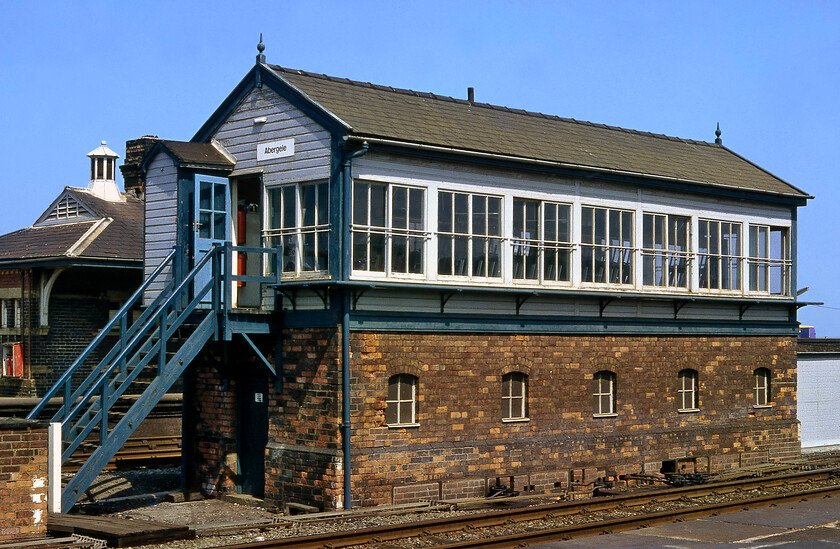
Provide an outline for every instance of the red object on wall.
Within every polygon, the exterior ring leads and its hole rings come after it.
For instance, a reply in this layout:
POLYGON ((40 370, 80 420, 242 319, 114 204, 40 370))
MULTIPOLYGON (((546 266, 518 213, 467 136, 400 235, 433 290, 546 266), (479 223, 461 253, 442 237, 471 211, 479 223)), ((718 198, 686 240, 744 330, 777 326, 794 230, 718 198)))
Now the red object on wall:
POLYGON ((7 344, 7 351, 3 356, 2 372, 4 376, 13 377, 23 377, 23 360, 22 343, 7 344))
POLYGON ((237 212, 237 238, 236 236, 237 245, 244 245, 246 241, 246 217, 247 213, 245 209, 240 208, 237 212))
MULTIPOLYGON (((247 275, 247 255, 243 252, 237 252, 237 275, 247 275)), ((237 281, 236 283, 237 287, 243 287, 246 283, 243 281, 237 281)))

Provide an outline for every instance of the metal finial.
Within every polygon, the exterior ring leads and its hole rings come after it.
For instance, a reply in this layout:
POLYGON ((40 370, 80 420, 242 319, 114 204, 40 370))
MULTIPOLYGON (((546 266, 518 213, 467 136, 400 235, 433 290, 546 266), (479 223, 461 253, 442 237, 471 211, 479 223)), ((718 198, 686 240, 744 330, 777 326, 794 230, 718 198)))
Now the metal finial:
POLYGON ((258 63, 265 63, 266 59, 265 54, 264 56, 265 45, 263 42, 262 33, 260 33, 260 41, 257 46, 258 54, 256 57, 258 63))
POLYGON ((722 133, 720 129, 720 126, 718 121, 717 126, 715 133, 716 137, 715 142, 717 144, 722 144, 722 140, 720 137, 722 133))

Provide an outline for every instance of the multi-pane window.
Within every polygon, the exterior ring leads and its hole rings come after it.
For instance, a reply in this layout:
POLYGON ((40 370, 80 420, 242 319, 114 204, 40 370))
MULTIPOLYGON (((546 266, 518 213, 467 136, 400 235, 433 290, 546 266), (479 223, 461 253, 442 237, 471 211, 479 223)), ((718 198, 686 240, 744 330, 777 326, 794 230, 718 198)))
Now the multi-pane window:
POLYGON ((699 265, 699 287, 704 289, 717 290, 737 290, 741 288, 740 276, 741 232, 741 224, 706 220, 699 220, 699 229, 698 257, 699 265))
POLYGON ((299 275, 305 273, 323 272, 328 269, 329 219, 328 183, 323 182, 286 185, 269 189, 268 194, 269 211, 268 228, 264 233, 269 247, 283 246, 282 269, 284 274, 299 275))
POLYGON ((524 419, 527 417, 526 403, 527 395, 527 375, 520 372, 511 372, 503 376, 502 381, 502 403, 503 419, 507 420, 524 419))
POLYGON ((690 219, 686 217, 660 214, 643 214, 643 284, 650 286, 675 287, 688 288, 689 236, 690 219))
POLYGON ((438 274, 475 277, 501 277, 502 198, 475 194, 441 191, 438 195, 438 274))
POLYGON ((399 374, 390 377, 388 384, 387 407, 385 413, 385 420, 388 425, 411 425, 416 424, 417 381, 418 377, 408 374, 399 374))
POLYGON ((759 368, 754 370, 754 385, 753 389, 755 406, 766 406, 769 404, 770 382, 770 370, 766 368, 759 368))
POLYGON ((751 291, 765 292, 776 295, 789 295, 790 262, 788 247, 788 229, 761 225, 749 225, 749 287, 751 291))
POLYGON ((593 377, 594 385, 593 395, 594 399, 593 404, 594 415, 611 415, 615 413, 615 387, 616 375, 610 371, 600 371, 595 373, 593 377))
POLYGON ((585 282, 620 284, 633 284, 633 212, 603 208, 583 207, 581 211, 581 279, 585 282))
POLYGON ((678 391, 679 395, 680 410, 686 411, 698 409, 697 392, 697 383, 698 375, 696 370, 692 369, 682 369, 678 375, 679 387, 678 391))
POLYGON ((513 279, 552 281, 570 281, 571 234, 571 207, 567 205, 534 200, 513 199, 513 279))
POLYGON ((19 327, 21 323, 20 316, 20 299, 0 299, 0 328, 4 328, 9 329, 19 327))
POLYGON ((385 272, 392 274, 422 274, 424 270, 425 228, 425 189, 377 183, 362 182, 356 181, 354 185, 353 206, 353 269, 362 271, 385 272))

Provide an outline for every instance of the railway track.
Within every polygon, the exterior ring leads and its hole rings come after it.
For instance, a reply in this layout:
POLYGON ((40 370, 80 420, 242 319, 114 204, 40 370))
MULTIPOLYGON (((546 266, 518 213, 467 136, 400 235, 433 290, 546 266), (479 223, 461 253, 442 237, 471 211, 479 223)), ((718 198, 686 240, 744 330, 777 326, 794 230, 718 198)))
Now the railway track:
MULTIPOLYGON (((125 469, 140 465, 145 466, 150 465, 159 466, 180 464, 181 455, 181 436, 142 436, 129 438, 123 446, 109 462, 105 470, 125 469)), ((62 470, 66 472, 76 472, 97 447, 92 444, 83 444, 63 466, 62 470)))
POLYGON ((792 501, 828 497, 840 497, 840 467, 814 471, 625 495, 496 511, 439 519, 289 538, 227 546, 231 548, 335 548, 369 544, 373 546, 406 538, 419 538, 425 545, 448 548, 495 547, 520 547, 530 544, 571 539, 726 513, 747 508, 764 507, 792 501), (782 494, 732 498, 732 493, 794 486, 802 487, 782 494), (711 496, 728 496, 727 501, 691 505, 691 500, 711 496), (662 511, 645 511, 645 507, 657 506, 670 503, 674 508, 662 511), (816 488, 807 485, 837 480, 835 485, 816 488), (510 530, 513 525, 523 525, 516 533, 504 533, 493 529, 510 530), (615 518, 603 517, 611 512, 626 515, 615 518), (471 539, 457 540, 458 536, 471 539))

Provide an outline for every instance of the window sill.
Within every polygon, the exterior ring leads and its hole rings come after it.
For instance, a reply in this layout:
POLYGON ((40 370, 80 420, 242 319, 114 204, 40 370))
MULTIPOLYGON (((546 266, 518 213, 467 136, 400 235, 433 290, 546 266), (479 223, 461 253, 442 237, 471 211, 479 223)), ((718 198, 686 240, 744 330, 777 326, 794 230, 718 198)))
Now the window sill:
POLYGON ((607 414, 593 414, 592 418, 609 418, 618 417, 618 413, 611 413, 607 414))
POLYGON ((766 405, 753 405, 753 409, 761 409, 772 408, 772 405, 768 404, 764 404, 766 405))
POLYGON ((696 408, 694 409, 680 409, 679 408, 678 413, 684 414, 689 413, 699 413, 700 411, 701 410, 696 408))
POLYGON ((503 418, 502 421, 504 423, 525 423, 530 422, 530 418, 524 417, 526 418, 503 418))
POLYGON ((416 428, 420 426, 420 424, 418 423, 413 423, 411 424, 387 424, 386 427, 390 429, 411 428, 416 428))

